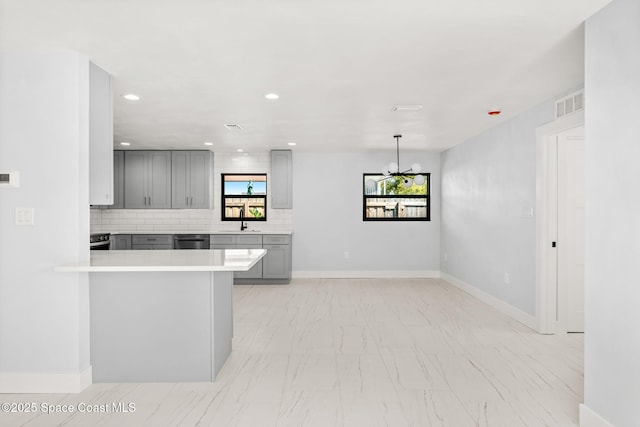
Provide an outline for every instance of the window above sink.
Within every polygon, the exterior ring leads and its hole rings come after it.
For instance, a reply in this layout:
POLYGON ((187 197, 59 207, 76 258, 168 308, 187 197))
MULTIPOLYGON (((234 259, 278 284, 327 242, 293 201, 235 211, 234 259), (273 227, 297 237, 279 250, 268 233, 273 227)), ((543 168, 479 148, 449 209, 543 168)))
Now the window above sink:
POLYGON ((266 221, 267 215, 267 174, 233 174, 221 174, 222 190, 222 198, 221 221, 266 221))

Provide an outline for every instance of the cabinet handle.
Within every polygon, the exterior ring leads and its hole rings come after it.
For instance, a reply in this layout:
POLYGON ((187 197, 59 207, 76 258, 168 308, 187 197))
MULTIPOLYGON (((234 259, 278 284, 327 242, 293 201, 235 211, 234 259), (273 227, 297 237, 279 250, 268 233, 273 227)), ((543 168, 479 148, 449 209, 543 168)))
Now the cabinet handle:
POLYGON ((144 200, 143 204, 146 205, 147 203, 146 199, 148 198, 145 196, 144 195, 144 200))
POLYGON ((190 199, 191 203, 190 203, 192 207, 193 205, 193 198, 191 195, 190 199))

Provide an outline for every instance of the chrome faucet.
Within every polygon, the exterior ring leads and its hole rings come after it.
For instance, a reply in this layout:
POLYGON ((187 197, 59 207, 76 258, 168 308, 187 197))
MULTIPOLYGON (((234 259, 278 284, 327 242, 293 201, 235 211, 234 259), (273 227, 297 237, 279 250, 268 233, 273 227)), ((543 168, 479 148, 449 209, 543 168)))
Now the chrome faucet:
POLYGON ((243 231, 247 228, 248 228, 245 221, 244 220, 244 209, 242 206, 240 209, 240 214, 241 226, 240 230, 243 231))

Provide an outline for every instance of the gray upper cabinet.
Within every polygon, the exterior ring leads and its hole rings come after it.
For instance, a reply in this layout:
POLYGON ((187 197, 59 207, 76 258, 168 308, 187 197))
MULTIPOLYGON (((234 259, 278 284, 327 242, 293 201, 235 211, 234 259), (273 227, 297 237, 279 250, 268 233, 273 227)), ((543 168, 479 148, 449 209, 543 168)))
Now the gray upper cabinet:
POLYGON ((125 151, 125 161, 124 165, 125 175, 125 181, 124 208, 171 208, 171 152, 167 151, 125 151))
POLYGON ((271 173, 269 190, 271 195, 271 208, 276 209, 292 209, 292 150, 271 150, 271 173))
POLYGON ((113 201, 113 131, 112 98, 111 76, 93 63, 89 63, 89 205, 111 205, 113 201))
POLYGON ((203 150, 201 151, 172 151, 172 208, 211 209, 213 204, 213 152, 203 150))
POLYGON ((124 209, 124 151, 114 151, 113 156, 113 166, 114 190, 113 205, 108 206, 109 208, 118 209, 124 209))

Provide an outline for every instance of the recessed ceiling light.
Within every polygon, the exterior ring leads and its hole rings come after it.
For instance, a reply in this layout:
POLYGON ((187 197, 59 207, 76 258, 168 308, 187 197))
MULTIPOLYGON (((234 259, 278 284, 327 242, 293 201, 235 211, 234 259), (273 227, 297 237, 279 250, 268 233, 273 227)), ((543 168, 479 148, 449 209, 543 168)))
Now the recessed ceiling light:
POLYGON ((288 145, 291 146, 295 146, 296 144, 296 142, 289 142, 288 145))
POLYGON ((214 145, 213 142, 204 142, 204 145, 208 146, 212 146, 214 145))
POLYGON ((123 98, 130 101, 137 101, 141 99, 141 98, 139 95, 131 93, 126 94, 122 95, 123 98))
POLYGON ((265 95, 265 99, 266 98, 270 100, 275 100, 279 98, 279 95, 274 93, 269 93, 265 95))
POLYGON ((129 146, 132 144, 128 142, 121 142, 120 145, 125 146, 129 146))
POLYGON ((240 148, 236 150, 238 151, 236 152, 243 152, 244 150, 240 148))

